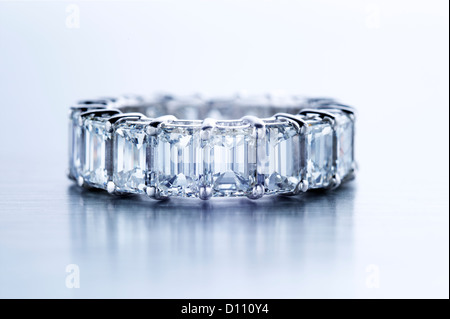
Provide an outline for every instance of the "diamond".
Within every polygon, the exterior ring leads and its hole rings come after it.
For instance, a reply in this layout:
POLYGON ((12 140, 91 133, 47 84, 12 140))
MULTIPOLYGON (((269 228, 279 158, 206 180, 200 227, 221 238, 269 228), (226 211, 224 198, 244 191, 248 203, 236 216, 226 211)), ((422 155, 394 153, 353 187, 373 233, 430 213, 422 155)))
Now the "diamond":
POLYGON ((337 126, 336 130, 337 152, 337 166, 336 171, 340 178, 344 178, 352 171, 353 167, 354 158, 353 153, 353 147, 354 125, 353 120, 346 114, 340 111, 333 111, 336 117, 337 126))
POLYGON ((140 193, 144 193, 146 183, 147 165, 147 155, 148 137, 146 133, 146 124, 134 122, 123 122, 116 125, 114 129, 114 141, 113 156, 114 162, 112 179, 118 192, 140 193))
POLYGON ((97 187, 105 189, 108 181, 107 162, 107 157, 110 151, 111 145, 111 133, 107 132, 106 125, 107 117, 104 117, 91 115, 83 120, 83 143, 85 147, 84 152, 82 155, 82 173, 85 183, 91 186, 97 187))
POLYGON ((248 125, 246 125, 241 122, 221 122, 213 129, 210 143, 213 159, 211 164, 213 188, 213 196, 217 197, 236 196, 243 196, 248 194, 256 183, 256 137, 252 135, 253 129, 248 125))
POLYGON ((260 143, 263 151, 258 153, 259 170, 264 176, 265 194, 285 193, 289 193, 294 191, 301 179, 301 168, 300 164, 301 158, 300 139, 301 137, 294 124, 284 121, 275 120, 271 121, 266 121, 266 132, 265 139, 260 143), (259 156, 262 152, 263 156, 259 156))
POLYGON ((152 148, 154 151, 153 159, 151 165, 152 170, 151 175, 151 185, 156 187, 162 196, 198 197, 198 182, 201 176, 203 170, 202 151, 200 144, 201 122, 179 121, 175 121, 162 126, 157 136, 152 136, 151 139, 152 148))
POLYGON ((82 138, 82 130, 80 124, 80 116, 81 110, 77 109, 73 109, 70 114, 69 122, 69 173, 72 178, 76 180, 79 176, 81 171, 81 156, 83 147, 82 138))
POLYGON ((333 146, 333 137, 334 135, 331 123, 326 122, 316 115, 307 115, 306 118, 308 125, 308 132, 306 135, 306 151, 308 155, 307 166, 308 183, 310 188, 323 188, 329 186, 334 173, 333 146))

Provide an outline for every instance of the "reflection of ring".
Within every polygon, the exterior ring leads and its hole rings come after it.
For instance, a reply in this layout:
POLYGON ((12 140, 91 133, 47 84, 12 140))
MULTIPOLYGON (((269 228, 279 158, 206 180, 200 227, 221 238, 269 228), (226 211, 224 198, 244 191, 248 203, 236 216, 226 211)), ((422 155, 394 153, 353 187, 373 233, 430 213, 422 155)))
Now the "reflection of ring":
POLYGON ((324 189, 337 187, 341 182, 352 178, 354 174, 354 128, 355 114, 353 108, 338 103, 330 99, 280 98, 266 97, 262 98, 204 99, 197 97, 185 99, 161 96, 148 101, 134 96, 81 101, 70 109, 70 165, 69 177, 77 181, 79 185, 104 189, 111 193, 147 193, 151 198, 162 199, 172 196, 201 198, 246 196, 253 199, 272 194, 296 194, 311 189, 324 189), (205 118, 198 121, 192 118, 205 118))

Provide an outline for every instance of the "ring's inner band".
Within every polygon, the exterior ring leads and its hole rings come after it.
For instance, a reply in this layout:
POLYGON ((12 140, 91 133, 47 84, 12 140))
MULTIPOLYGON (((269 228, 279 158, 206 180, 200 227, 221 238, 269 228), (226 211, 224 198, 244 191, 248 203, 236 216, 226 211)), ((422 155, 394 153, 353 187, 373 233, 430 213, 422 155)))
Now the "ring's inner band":
POLYGON ((230 120, 239 119, 245 116, 251 115, 261 118, 269 118, 278 113, 286 113, 297 114, 303 107, 299 105, 285 105, 251 104, 242 104, 230 102, 221 102, 219 103, 158 103, 136 106, 126 106, 118 107, 122 112, 126 113, 133 112, 141 113, 150 118, 155 118, 166 115, 172 115, 181 120, 201 120, 207 118, 213 118, 217 120, 230 120))

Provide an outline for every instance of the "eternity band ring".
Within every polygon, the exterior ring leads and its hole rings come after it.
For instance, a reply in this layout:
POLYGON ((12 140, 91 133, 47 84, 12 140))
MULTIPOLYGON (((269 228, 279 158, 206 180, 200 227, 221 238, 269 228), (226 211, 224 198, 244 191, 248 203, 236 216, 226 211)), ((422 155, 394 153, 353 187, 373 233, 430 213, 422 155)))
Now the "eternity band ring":
POLYGON ((154 199, 166 199, 170 197, 199 198, 205 200, 215 197, 247 197, 254 200, 266 195, 296 195, 313 189, 332 189, 353 178, 355 173, 354 146, 355 124, 355 109, 328 98, 308 98, 297 96, 268 96, 223 98, 179 97, 168 95, 160 95, 147 99, 132 94, 115 98, 104 98, 80 101, 70 108, 69 135, 69 177, 83 187, 103 189, 112 194, 146 194, 154 199))

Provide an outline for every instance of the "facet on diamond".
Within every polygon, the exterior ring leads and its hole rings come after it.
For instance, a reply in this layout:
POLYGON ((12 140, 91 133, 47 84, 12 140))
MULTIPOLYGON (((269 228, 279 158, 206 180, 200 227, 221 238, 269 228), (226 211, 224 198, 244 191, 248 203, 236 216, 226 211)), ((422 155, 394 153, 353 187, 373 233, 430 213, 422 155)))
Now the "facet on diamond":
POLYGON ((210 145, 213 158, 211 165, 213 197, 244 196, 248 194, 256 183, 257 176, 256 169, 256 137, 252 134, 253 128, 238 121, 239 122, 221 122, 211 131, 211 140, 210 145))
POLYGON ((307 176, 309 187, 313 189, 318 188, 325 188, 330 185, 334 172, 333 144, 334 134, 331 123, 324 121, 318 116, 314 114, 307 114, 304 118, 308 124, 308 131, 306 134, 306 151, 308 155, 307 166, 307 176))
POLYGON ((262 152, 258 151, 258 171, 263 174, 264 178, 265 194, 277 194, 294 192, 301 179, 301 145, 300 141, 301 137, 294 124, 287 121, 272 120, 265 122, 266 126, 266 133, 265 138, 258 146, 262 152))
POLYGON ((69 171, 70 177, 76 180, 81 172, 81 158, 82 150, 84 146, 82 142, 82 129, 80 125, 80 118, 81 110, 77 109, 71 110, 69 121, 69 171))
POLYGON ((151 167, 151 185, 156 187, 162 196, 198 197, 198 183, 203 173, 202 149, 200 143, 201 121, 176 121, 162 125, 158 134, 150 138, 153 152, 151 167))
POLYGON ((147 157, 148 137, 146 131, 146 124, 141 122, 122 122, 115 126, 113 136, 114 143, 113 150, 113 166, 112 179, 118 192, 135 193, 144 193, 146 183, 147 167, 147 157))
POLYGON ((106 131, 106 125, 107 117, 104 117, 91 115, 85 119, 84 117, 82 130, 84 149, 84 154, 82 154, 82 175, 86 184, 91 186, 105 189, 108 181, 108 175, 106 163, 107 163, 107 157, 110 151, 111 145, 111 133, 106 131))
POLYGON ((336 131, 337 151, 336 168, 336 172, 342 180, 344 178, 352 171, 354 159, 353 152, 354 123, 350 116, 344 112, 339 110, 330 110, 326 109, 325 111, 331 113, 335 116, 336 126, 336 131))

